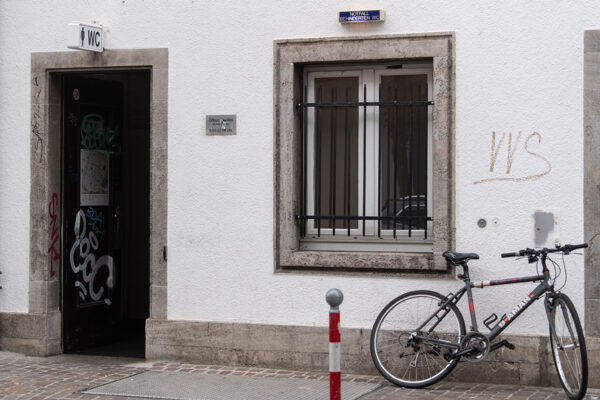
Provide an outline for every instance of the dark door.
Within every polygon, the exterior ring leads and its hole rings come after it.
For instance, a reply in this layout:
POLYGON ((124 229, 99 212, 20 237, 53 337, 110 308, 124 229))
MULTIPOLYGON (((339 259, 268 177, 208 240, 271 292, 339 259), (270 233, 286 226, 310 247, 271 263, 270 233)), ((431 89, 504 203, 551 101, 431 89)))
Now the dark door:
POLYGON ((62 117, 63 135, 62 218, 63 224, 62 281, 63 343, 64 351, 73 351, 110 342, 116 338, 121 317, 121 273, 123 266, 123 237, 120 220, 123 200, 122 189, 123 137, 123 85, 118 82, 68 75, 63 76, 63 106, 62 117))

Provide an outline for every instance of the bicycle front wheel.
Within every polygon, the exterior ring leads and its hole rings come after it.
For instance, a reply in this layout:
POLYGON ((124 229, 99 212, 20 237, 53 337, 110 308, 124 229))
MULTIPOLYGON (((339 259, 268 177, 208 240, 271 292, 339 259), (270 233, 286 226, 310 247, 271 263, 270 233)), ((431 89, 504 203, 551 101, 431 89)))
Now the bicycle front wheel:
POLYGON ((554 298, 551 309, 550 343, 556 369, 562 386, 570 399, 581 399, 586 395, 588 371, 586 347, 582 328, 578 315, 572 302, 566 295, 561 293, 554 298))
POLYGON ((392 301, 382 310, 375 322, 371 333, 370 348, 373 361, 380 373, 389 381, 399 386, 416 388, 431 385, 449 374, 458 362, 459 358, 452 358, 451 354, 457 350, 465 331, 464 319, 456 306, 452 303, 441 307, 446 300, 444 296, 436 292, 422 290, 405 293, 392 301))

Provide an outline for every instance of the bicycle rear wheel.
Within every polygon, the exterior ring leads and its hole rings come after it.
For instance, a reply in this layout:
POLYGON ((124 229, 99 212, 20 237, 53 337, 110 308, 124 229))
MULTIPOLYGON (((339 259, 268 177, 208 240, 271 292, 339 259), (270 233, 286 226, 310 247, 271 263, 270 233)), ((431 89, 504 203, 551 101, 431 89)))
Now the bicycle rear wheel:
POLYGON ((552 325, 550 327, 550 341, 552 353, 557 372, 562 385, 569 398, 574 400, 584 398, 587 387, 587 380, 588 374, 587 357, 585 341, 580 321, 575 308, 571 301, 566 295, 561 293, 554 298, 552 305, 550 319, 552 325), (553 325, 556 335, 551 331, 553 325))
POLYGON ((402 387, 423 387, 433 384, 449 374, 456 365, 460 358, 451 358, 450 354, 457 349, 465 332, 464 320, 458 308, 452 303, 441 309, 441 304, 446 301, 444 296, 436 292, 422 290, 405 293, 392 301, 382 310, 375 322, 371 333, 370 348, 373 361, 380 373, 391 382, 402 387), (450 342, 455 346, 431 342, 427 339, 450 342))

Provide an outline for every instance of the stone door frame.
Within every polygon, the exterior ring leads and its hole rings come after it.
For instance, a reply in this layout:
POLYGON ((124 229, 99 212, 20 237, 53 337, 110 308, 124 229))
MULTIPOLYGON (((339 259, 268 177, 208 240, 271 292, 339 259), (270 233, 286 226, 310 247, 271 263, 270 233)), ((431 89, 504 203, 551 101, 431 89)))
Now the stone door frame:
POLYGON ((585 267, 585 330, 587 335, 600 337, 600 276, 600 136, 600 30, 589 30, 584 32, 584 237, 590 247, 586 250, 585 267))
POLYGON ((168 138, 168 49, 158 49, 109 50, 99 53, 77 51, 38 53, 31 53, 31 122, 30 165, 31 175, 30 186, 29 316, 42 328, 35 341, 30 342, 28 353, 39 355, 62 353, 62 323, 60 311, 60 260, 56 260, 56 253, 61 251, 60 237, 56 240, 56 235, 61 233, 60 219, 61 149, 61 72, 100 72, 114 70, 146 69, 150 71, 150 222, 149 248, 150 288, 150 319, 167 319, 167 272, 166 249, 167 242, 168 138))

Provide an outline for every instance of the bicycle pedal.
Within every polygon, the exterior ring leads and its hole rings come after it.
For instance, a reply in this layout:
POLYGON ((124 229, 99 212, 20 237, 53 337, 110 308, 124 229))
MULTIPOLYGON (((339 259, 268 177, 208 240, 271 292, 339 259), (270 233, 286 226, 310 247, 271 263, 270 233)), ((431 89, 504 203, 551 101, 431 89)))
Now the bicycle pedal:
POLYGON ((491 345, 490 351, 494 351, 502 347, 506 347, 511 350, 515 350, 515 346, 506 340, 503 340, 501 341, 491 345))

